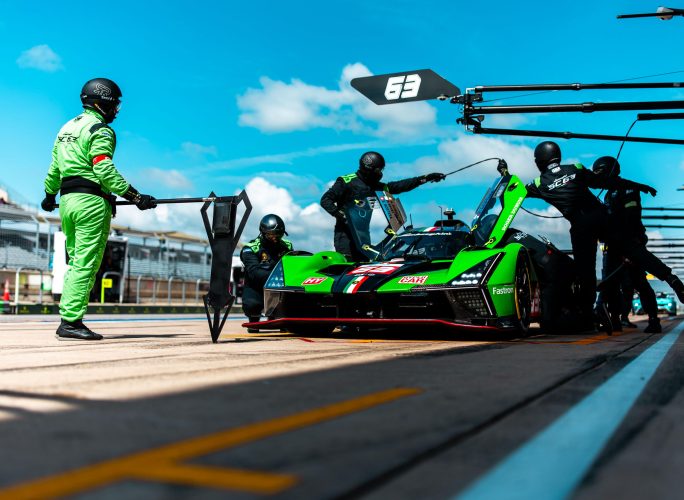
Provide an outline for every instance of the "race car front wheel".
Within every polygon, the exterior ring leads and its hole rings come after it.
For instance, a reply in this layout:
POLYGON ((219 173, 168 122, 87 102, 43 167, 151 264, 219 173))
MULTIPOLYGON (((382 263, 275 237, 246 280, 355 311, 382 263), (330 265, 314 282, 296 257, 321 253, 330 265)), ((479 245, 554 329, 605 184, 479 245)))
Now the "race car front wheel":
POLYGON ((514 297, 516 310, 517 328, 522 333, 526 333, 529 329, 531 314, 531 302, 532 292, 529 265, 529 261, 525 252, 520 252, 517 259, 515 275, 515 280, 514 297))

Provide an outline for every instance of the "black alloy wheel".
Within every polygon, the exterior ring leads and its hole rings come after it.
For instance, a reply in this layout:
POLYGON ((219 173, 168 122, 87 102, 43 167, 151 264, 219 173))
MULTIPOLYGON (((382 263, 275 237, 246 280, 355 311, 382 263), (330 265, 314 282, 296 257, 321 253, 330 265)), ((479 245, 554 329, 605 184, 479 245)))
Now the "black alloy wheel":
POLYGON ((529 265, 529 260, 526 252, 523 250, 518 255, 515 274, 514 295, 516 310, 517 328, 520 333, 527 333, 530 324, 531 314, 531 308, 532 292, 529 265))

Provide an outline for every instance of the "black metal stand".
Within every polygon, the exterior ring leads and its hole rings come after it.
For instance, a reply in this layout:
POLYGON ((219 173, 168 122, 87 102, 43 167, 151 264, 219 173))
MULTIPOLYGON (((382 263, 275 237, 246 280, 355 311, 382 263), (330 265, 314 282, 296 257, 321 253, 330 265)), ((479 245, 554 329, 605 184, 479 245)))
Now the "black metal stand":
POLYGON ((209 326, 212 342, 216 344, 235 299, 230 290, 230 275, 232 267, 232 256, 252 209, 252 206, 244 189, 238 196, 218 197, 212 192, 200 210, 212 253, 212 261, 209 292, 203 296, 203 300, 209 326), (239 224, 236 229, 237 208, 241 202, 245 204, 245 211, 239 224), (207 208, 214 203, 213 219, 210 225, 207 213, 207 208))

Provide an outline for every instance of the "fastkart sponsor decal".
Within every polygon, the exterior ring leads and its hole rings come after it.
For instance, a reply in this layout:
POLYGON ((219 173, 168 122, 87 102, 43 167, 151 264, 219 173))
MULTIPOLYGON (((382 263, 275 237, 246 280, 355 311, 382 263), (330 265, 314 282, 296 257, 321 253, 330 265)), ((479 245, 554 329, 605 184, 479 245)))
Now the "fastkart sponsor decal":
POLYGON ((508 295, 513 293, 514 291, 514 287, 512 286, 496 286, 494 287, 493 287, 492 291, 494 295, 508 295))
POLYGON ((362 265, 346 274, 351 275, 359 275, 376 274, 387 275, 391 274, 402 267, 404 264, 392 263, 383 263, 377 264, 362 265))
POLYGON ((305 280, 302 283, 303 286, 310 285, 318 285, 322 283, 329 278, 325 277, 310 277, 305 280))
POLYGON ((398 282, 398 283, 403 284, 423 284, 427 281, 428 277, 429 276, 426 275, 422 276, 405 276, 400 278, 398 282))
POLYGON ((350 281, 344 289, 343 293, 348 294, 352 294, 356 293, 361 286, 370 276, 358 276, 350 281))
POLYGON ((429 227, 425 229, 422 232, 428 233, 433 232, 440 231, 440 228, 438 227, 429 227))

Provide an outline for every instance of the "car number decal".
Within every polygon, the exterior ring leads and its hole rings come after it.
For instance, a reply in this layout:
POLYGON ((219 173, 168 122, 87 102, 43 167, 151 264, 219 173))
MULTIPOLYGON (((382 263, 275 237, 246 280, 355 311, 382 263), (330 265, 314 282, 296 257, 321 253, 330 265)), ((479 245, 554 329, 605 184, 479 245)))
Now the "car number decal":
POLYGON ((398 282, 398 283, 403 284, 423 284, 427 281, 428 277, 427 275, 422 275, 424 276, 405 276, 400 278, 398 282))
POLYGON ((318 285, 322 283, 329 278, 325 277, 310 277, 305 280, 302 283, 303 286, 310 285, 318 285))
POLYGON ((404 264, 388 263, 377 264, 363 265, 349 272, 348 275, 357 275, 376 274, 387 275, 391 274, 402 267, 404 264))

